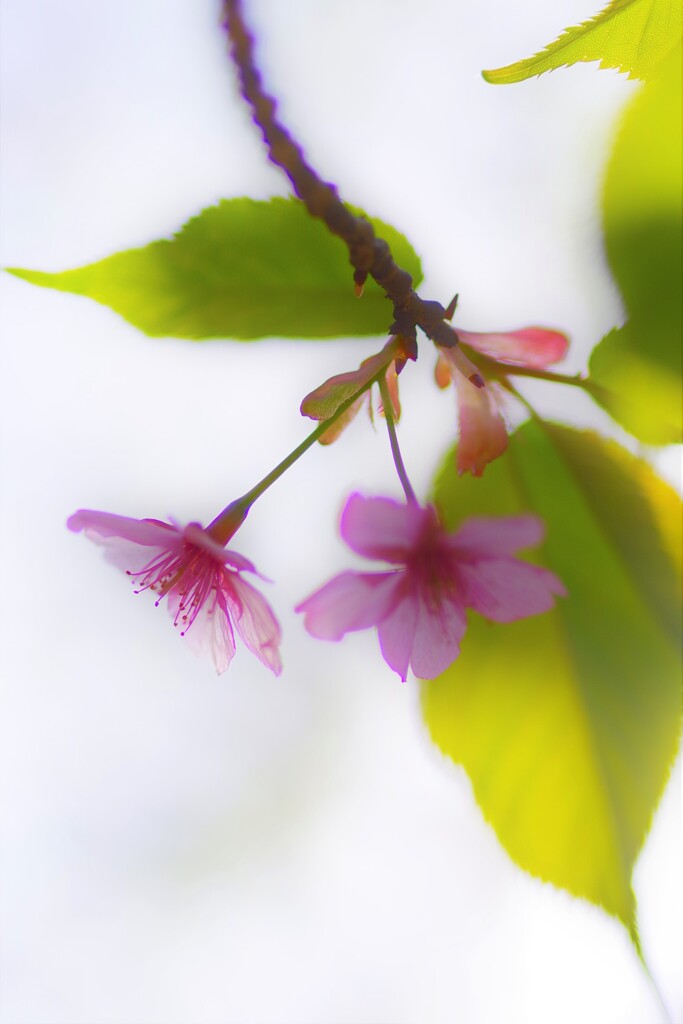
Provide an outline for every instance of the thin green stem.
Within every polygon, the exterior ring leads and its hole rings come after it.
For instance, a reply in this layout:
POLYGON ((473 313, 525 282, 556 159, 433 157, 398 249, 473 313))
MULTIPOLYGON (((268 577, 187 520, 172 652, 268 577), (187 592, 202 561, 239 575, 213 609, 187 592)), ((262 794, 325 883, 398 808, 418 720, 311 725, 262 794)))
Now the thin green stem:
MULTIPOLYGON (((281 476, 315 443, 337 418, 337 415, 321 422, 310 435, 242 497, 237 502, 247 509, 281 476)), ((340 412, 345 410, 351 402, 340 408, 340 412)))
POLYGON ((394 463, 408 502, 418 503, 406 471, 400 450, 395 424, 392 401, 389 392, 384 373, 379 379, 379 385, 394 463))
POLYGON ((567 376, 554 372, 521 367, 510 367, 503 378, 498 378, 502 384, 515 393, 518 398, 530 408, 529 403, 517 392, 513 388, 508 379, 508 375, 534 378, 581 388, 587 394, 601 405, 609 409, 609 403, 615 401, 614 392, 590 378, 581 375, 567 376))
POLYGON ((580 373, 573 375, 566 375, 552 371, 529 367, 503 364, 474 352, 477 364, 487 378, 498 380, 506 387, 507 377, 523 377, 551 382, 580 388, 601 404, 605 404, 613 394, 609 388, 580 373))
POLYGON ((581 388, 590 392, 594 387, 593 381, 581 374, 567 375, 548 370, 528 366, 505 364, 463 346, 464 351, 473 357, 477 365, 487 379, 498 379, 509 376, 522 376, 581 388))
POLYGON ((665 1018, 666 1024, 670 1024, 673 1020, 672 1014, 663 996, 658 984, 653 975, 647 962, 641 952, 640 960, 651 986, 665 1018))
MULTIPOLYGON (((600 396, 610 395, 610 391, 584 377, 569 377, 565 378, 561 375, 543 371, 526 371, 519 375, 528 376, 538 376, 542 379, 547 379, 563 383, 574 384, 584 389, 588 394, 593 396, 596 400, 600 400, 600 396)), ((542 423, 543 418, 523 395, 517 389, 506 375, 498 379, 500 384, 524 405, 529 411, 532 417, 542 423)))
POLYGON ((500 384, 522 404, 526 407, 532 417, 537 420, 540 420, 541 418, 535 409, 531 404, 515 387, 507 378, 500 380, 500 384))
POLYGON ((207 528, 217 540, 226 543, 244 520, 254 502, 298 460, 329 428, 337 420, 354 404, 358 398, 382 378, 386 372, 386 364, 377 373, 347 400, 338 407, 332 416, 320 422, 313 432, 246 493, 229 504, 213 521, 207 528))
POLYGON ((521 367, 511 366, 506 369, 506 373, 513 376, 521 376, 538 379, 578 387, 584 389, 589 389, 588 379, 579 374, 571 376, 545 370, 537 369, 529 367, 521 367))
POLYGON ((645 973, 663 1012, 666 1024, 673 1021, 673 1017, 645 956, 639 931, 637 916, 637 909, 635 909, 633 918, 629 927, 629 934, 639 961, 645 973))

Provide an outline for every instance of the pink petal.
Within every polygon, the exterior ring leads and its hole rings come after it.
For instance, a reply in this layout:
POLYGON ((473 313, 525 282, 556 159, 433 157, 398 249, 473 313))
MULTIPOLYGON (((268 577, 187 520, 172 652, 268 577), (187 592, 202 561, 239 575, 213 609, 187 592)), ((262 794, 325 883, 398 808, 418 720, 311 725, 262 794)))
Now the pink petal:
POLYGON ((173 526, 154 520, 138 520, 108 513, 89 510, 80 510, 71 516, 67 522, 68 528, 74 532, 84 531, 86 537, 104 548, 105 559, 121 570, 130 574, 138 573, 166 553, 172 555, 182 552, 182 533, 173 526))
MULTIPOLYGON (((228 615, 219 600, 211 618, 211 625, 208 630, 208 647, 218 674, 222 674, 229 667, 236 650, 232 626, 228 615)), ((194 622, 193 629, 197 626, 197 621, 194 622)))
POLYGON ((173 552, 169 553, 166 548, 153 548, 136 544, 116 537, 99 538, 95 536, 91 537, 86 530, 86 536, 88 536, 103 548, 106 561, 130 575, 142 573, 149 566, 159 561, 173 556, 173 552))
POLYGON ((554 606, 554 594, 566 596, 566 589, 557 576, 548 570, 513 558, 482 561, 472 565, 460 563, 457 570, 457 577, 465 603, 490 620, 506 623, 545 612, 554 606))
POLYGON ((379 624, 378 631, 380 646, 384 660, 405 682, 413 648, 418 620, 418 595, 411 589, 403 590, 403 594, 391 615, 379 624))
MULTIPOLYGON (((223 673, 228 667, 235 653, 235 644, 233 630, 227 613, 227 609, 221 601, 213 596, 203 604, 191 625, 181 632, 190 648, 198 655, 210 655, 218 673, 223 673)), ((179 588, 175 588, 168 594, 168 609, 173 619, 179 619, 182 594, 179 588)))
POLYGON ((376 625, 389 615, 396 604, 396 587, 403 575, 394 571, 385 573, 365 574, 348 571, 335 577, 296 607, 295 611, 305 614, 304 625, 307 631, 316 638, 334 641, 340 641, 346 633, 368 628, 376 625))
POLYGON ((257 575, 262 579, 268 579, 259 572, 251 561, 234 550, 228 549, 223 549, 222 554, 222 559, 223 563, 230 566, 239 571, 249 571, 257 575))
POLYGON ((466 629, 465 607, 455 600, 443 599, 437 609, 423 600, 419 601, 418 617, 414 635, 410 661, 414 674, 420 679, 434 679, 447 669, 458 657, 460 650, 460 642, 466 629))
POLYGON ((445 540, 451 550, 469 557, 490 558, 501 555, 514 555, 518 550, 538 545, 545 535, 545 525, 539 517, 532 515, 521 515, 514 517, 473 517, 465 520, 455 534, 447 535, 445 540))
POLYGON ((90 539, 99 542, 104 538, 117 537, 141 545, 172 550, 180 545, 181 536, 179 530, 173 526, 154 520, 140 520, 103 512, 82 509, 73 514, 67 521, 68 529, 74 532, 84 531, 90 539))
POLYGON ((457 450, 457 469, 459 474, 469 471, 475 476, 481 476, 487 464, 499 456, 506 450, 508 443, 506 426, 497 406, 495 394, 491 385, 483 388, 477 388, 458 374, 454 374, 454 378, 458 399, 459 439, 457 450))
POLYGON ((365 557, 379 559, 393 563, 401 563, 414 547, 421 534, 435 521, 433 510, 419 507, 416 503, 400 503, 388 498, 366 498, 356 492, 350 496, 343 511, 341 521, 341 535, 351 549, 365 557))
POLYGON ((489 333, 469 332, 458 328, 457 333, 462 342, 492 358, 511 365, 517 365, 535 368, 544 368, 562 359, 567 352, 569 341, 565 333, 537 327, 529 327, 511 332, 493 332, 489 333))
POLYGON ((280 626, 269 604, 260 592, 249 583, 236 574, 230 574, 230 586, 226 586, 219 598, 219 604, 224 597, 235 626, 245 645, 268 667, 278 676, 282 670, 282 663, 279 651, 282 635, 280 626))

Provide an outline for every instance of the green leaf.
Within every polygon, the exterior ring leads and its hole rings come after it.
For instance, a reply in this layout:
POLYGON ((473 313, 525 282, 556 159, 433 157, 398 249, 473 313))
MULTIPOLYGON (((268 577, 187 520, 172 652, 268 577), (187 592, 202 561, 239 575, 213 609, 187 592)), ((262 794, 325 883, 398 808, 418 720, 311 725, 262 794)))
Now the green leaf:
POLYGON ((436 480, 436 500, 450 527, 471 514, 514 514, 531 509, 543 517, 549 532, 539 559, 562 578, 570 594, 549 613, 508 625, 494 625, 472 614, 459 660, 438 679, 423 684, 423 709, 432 737, 443 752, 467 770, 481 809, 512 858, 528 872, 599 905, 622 920, 636 942, 631 874, 676 753, 681 717, 681 543, 679 498, 647 466, 612 442, 564 427, 530 422, 514 434, 506 457, 490 464, 483 479, 457 478, 452 454, 436 480))
POLYGON ((680 41, 682 32, 681 6, 679 0, 614 0, 593 19, 566 30, 556 41, 534 56, 502 68, 483 72, 484 79, 493 84, 510 84, 580 61, 589 62, 599 60, 601 68, 615 68, 628 73, 629 78, 648 78, 662 61, 680 41))
POLYGON ((683 119, 681 70, 683 66, 680 51, 670 59, 657 80, 646 85, 627 108, 608 166, 603 195, 605 242, 610 266, 621 291, 629 318, 626 325, 609 333, 594 350, 589 368, 594 397, 623 425, 640 439, 653 444, 681 441, 683 398, 681 387, 683 318, 683 179, 681 129, 683 119))
MULTIPOLYGON (((148 335, 194 339, 221 338, 249 340, 267 337, 319 338, 386 333, 392 320, 392 307, 376 284, 369 279, 362 299, 355 298, 352 272, 345 243, 332 235, 321 221, 312 218, 299 201, 277 198, 262 202, 240 197, 203 210, 170 239, 159 240, 143 248, 125 251, 78 269, 56 273, 11 268, 9 272, 36 285, 86 296, 110 307, 148 335)), ((403 235, 383 222, 369 218, 377 233, 387 241, 397 263, 410 272, 416 283, 421 279, 420 260, 403 235)))

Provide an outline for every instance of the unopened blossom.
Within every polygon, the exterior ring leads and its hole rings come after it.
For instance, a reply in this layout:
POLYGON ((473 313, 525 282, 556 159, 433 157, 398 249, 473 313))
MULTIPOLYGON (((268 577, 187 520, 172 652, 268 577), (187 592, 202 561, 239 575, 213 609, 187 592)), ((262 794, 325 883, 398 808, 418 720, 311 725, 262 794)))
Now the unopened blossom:
MULTIPOLYGON (((342 405, 354 396, 385 368, 384 376, 391 402, 394 419, 400 419, 400 407, 398 391, 398 373, 407 359, 415 359, 414 354, 407 348, 405 339, 397 335, 391 337, 381 351, 363 361, 358 369, 333 376, 307 395, 302 401, 300 409, 303 415, 315 420, 323 421, 332 417, 342 405)), ((358 396, 319 438, 321 444, 329 444, 338 438, 349 423, 353 420, 364 403, 368 403, 369 411, 372 419, 372 406, 369 389, 358 396)))
MULTIPOLYGON (((481 476, 486 465, 505 451, 508 443, 507 427, 502 412, 505 394, 501 386, 494 381, 484 384, 481 376, 473 387, 473 365, 460 345, 453 348, 438 347, 440 354, 436 369, 436 380, 440 387, 447 387, 452 379, 456 389, 458 405, 459 441, 457 452, 457 469, 460 474, 469 470, 474 476, 481 476)), ((511 332, 477 333, 456 329, 461 345, 485 356, 500 365, 501 373, 514 373, 514 367, 541 370, 562 359, 567 352, 568 338, 562 333, 544 328, 531 327, 511 332)))
POLYGON ((298 606, 310 635, 335 642, 350 632, 376 627, 384 660, 405 681, 410 666, 417 677, 431 680, 441 674, 458 656, 466 625, 466 611, 469 607, 493 622, 507 623, 547 611, 554 606, 554 595, 565 595, 565 588, 557 576, 548 570, 515 558, 516 551, 540 544, 544 534, 543 522, 533 514, 513 517, 474 517, 465 520, 456 532, 449 532, 440 524, 434 507, 352 494, 341 515, 341 534, 349 547, 363 557, 388 563, 390 568, 374 572, 346 571, 335 577, 298 606))
POLYGON ((175 626, 197 652, 210 654, 219 674, 226 670, 235 653, 234 628, 249 650, 277 675, 282 668, 279 650, 281 632, 279 624, 265 598, 241 575, 246 572, 258 574, 253 564, 240 554, 223 546, 216 537, 198 523, 191 523, 184 527, 150 519, 139 520, 99 511, 79 510, 68 519, 67 527, 74 532, 83 531, 87 537, 105 548, 107 559, 125 571, 132 580, 136 593, 150 589, 157 596, 156 605, 165 597, 175 626))

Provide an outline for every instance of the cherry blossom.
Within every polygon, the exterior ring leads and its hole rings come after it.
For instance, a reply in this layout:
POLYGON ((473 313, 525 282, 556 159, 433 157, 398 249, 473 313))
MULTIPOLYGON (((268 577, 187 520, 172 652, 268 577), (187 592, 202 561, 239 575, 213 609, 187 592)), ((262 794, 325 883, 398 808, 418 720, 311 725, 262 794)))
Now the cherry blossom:
POLYGON ((240 575, 246 571, 258 574, 253 564, 239 553, 225 548, 211 531, 194 522, 184 527, 151 519, 138 520, 104 512, 80 509, 69 518, 66 526, 74 532, 83 531, 87 537, 105 548, 107 559, 125 571, 134 584, 136 593, 149 589, 157 595, 156 605, 166 596, 173 623, 198 653, 209 653, 219 674, 226 670, 235 653, 234 626, 248 649, 277 675, 282 668, 279 650, 282 631, 266 599, 240 575))
POLYGON ((533 514, 513 517, 475 517, 465 520, 456 532, 449 532, 440 524, 435 508, 411 502, 401 503, 385 497, 368 498, 356 493, 348 499, 341 517, 341 533, 348 546, 359 555, 388 563, 392 568, 376 572, 341 572, 295 608, 304 615, 305 628, 314 637, 339 642, 348 632, 377 627, 381 651, 386 663, 406 681, 409 665, 418 678, 431 679, 441 674, 458 656, 466 625, 466 608, 471 608, 493 622, 507 623, 552 609, 555 595, 566 595, 564 585, 550 570, 514 558, 517 550, 540 544, 544 534, 543 522, 533 514))
MULTIPOLYGON (((452 379, 455 386, 458 400, 459 442, 457 452, 457 469, 460 474, 469 471, 476 476, 480 476, 488 463, 502 454, 507 449, 508 437, 506 424, 502 414, 505 394, 501 386, 494 381, 487 383, 485 387, 472 386, 472 365, 460 346, 450 349, 441 347, 435 376, 440 387, 447 387, 452 379)), ((485 356, 492 371, 500 367, 501 374, 514 373, 514 367, 536 370, 542 370, 563 358, 567 351, 568 339, 563 333, 539 327, 530 327, 510 332, 477 333, 456 329, 462 345, 485 356)))

